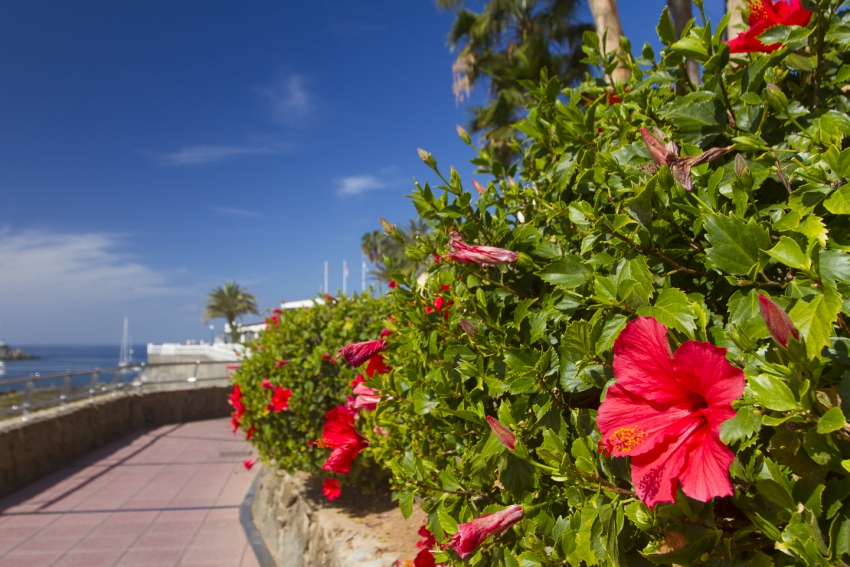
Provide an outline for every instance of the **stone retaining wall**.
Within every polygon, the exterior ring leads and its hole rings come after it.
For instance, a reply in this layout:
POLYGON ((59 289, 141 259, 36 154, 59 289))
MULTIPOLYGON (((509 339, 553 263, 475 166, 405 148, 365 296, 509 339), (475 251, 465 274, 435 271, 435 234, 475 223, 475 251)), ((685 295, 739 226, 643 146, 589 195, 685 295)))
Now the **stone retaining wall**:
POLYGON ((118 439, 135 430, 157 427, 168 424, 226 417, 232 411, 226 400, 230 386, 219 386, 125 394, 96 398, 93 403, 87 401, 70 404, 66 410, 53 409, 33 415, 25 422, 15 419, 0 423, 0 496, 5 495, 51 472, 101 446, 118 439))
POLYGON ((415 518, 410 518, 408 533, 394 532, 391 537, 382 527, 391 524, 395 527, 406 523, 387 492, 377 495, 357 495, 360 504, 346 506, 346 496, 352 496, 352 489, 344 486, 342 502, 328 503, 320 494, 321 481, 303 473, 293 475, 264 466, 252 507, 253 521, 278 567, 392 567, 399 560, 416 554, 416 531, 424 521, 424 514, 418 511, 415 518))

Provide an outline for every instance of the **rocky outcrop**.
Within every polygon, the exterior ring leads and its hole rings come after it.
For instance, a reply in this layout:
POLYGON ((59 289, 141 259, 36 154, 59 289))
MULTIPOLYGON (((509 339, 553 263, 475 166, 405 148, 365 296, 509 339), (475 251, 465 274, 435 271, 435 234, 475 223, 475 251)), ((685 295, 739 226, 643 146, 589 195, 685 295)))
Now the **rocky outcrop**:
POLYGON ((254 523, 278 567, 393 567, 399 559, 412 558, 416 553, 417 530, 423 523, 425 515, 418 511, 409 521, 404 520, 388 492, 369 495, 360 494, 344 486, 344 496, 338 502, 328 503, 321 495, 321 481, 304 473, 291 474, 264 466, 252 507, 254 523))
POLYGON ((8 361, 21 360, 32 360, 40 358, 27 353, 18 348, 12 348, 5 345, 0 345, 0 360, 8 361))

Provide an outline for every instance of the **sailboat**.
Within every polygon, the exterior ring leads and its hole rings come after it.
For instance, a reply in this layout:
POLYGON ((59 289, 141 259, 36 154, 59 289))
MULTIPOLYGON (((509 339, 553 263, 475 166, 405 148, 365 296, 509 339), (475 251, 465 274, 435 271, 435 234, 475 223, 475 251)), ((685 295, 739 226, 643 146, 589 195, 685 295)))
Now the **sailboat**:
POLYGON ((125 368, 132 365, 133 351, 131 344, 131 338, 128 331, 128 318, 125 316, 121 348, 119 358, 118 367, 125 368))

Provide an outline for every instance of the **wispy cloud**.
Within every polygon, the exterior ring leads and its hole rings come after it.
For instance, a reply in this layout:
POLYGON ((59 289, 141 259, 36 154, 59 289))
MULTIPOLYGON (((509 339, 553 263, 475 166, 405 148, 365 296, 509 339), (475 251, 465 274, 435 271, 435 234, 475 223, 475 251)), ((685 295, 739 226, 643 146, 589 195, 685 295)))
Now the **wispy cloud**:
POLYGON ((341 21, 332 23, 327 26, 328 31, 337 36, 352 36, 366 34, 378 31, 384 28, 382 25, 376 24, 361 23, 348 20, 343 20, 341 21))
POLYGON ((246 218, 259 218, 263 217, 263 214, 259 212, 236 208, 228 207, 223 207, 218 206, 214 207, 211 207, 211 210, 217 213, 233 216, 241 217, 246 218))
POLYGON ((281 148, 273 146, 249 146, 245 147, 235 146, 216 146, 201 145, 185 147, 175 152, 163 156, 164 160, 168 163, 176 165, 191 165, 216 162, 236 156, 250 154, 272 154, 281 152, 281 148))
POLYGON ((277 84, 272 86, 254 89, 270 103, 274 119, 280 123, 298 126, 302 126, 316 115, 315 98, 307 91, 307 80, 305 76, 293 73, 281 76, 277 84))
POLYGON ((335 182, 337 185, 337 194, 342 196, 351 195, 358 195, 371 190, 382 189, 388 186, 386 183, 374 175, 356 175, 336 179, 335 182))

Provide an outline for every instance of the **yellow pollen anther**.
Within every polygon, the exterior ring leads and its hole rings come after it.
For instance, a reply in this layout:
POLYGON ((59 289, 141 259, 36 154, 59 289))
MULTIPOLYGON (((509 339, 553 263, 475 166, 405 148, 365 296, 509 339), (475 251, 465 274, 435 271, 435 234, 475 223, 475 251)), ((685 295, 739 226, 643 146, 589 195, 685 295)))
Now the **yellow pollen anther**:
POLYGON ((332 442, 323 438, 316 441, 315 445, 320 448, 328 448, 333 446, 332 442))
POLYGON ((619 429, 612 433, 608 441, 612 449, 621 453, 627 453, 633 450, 642 443, 647 438, 647 434, 639 428, 635 427, 627 427, 619 429))
POLYGON ((750 0, 750 11, 751 17, 755 19, 762 20, 767 18, 767 13, 762 3, 762 0, 750 0))

